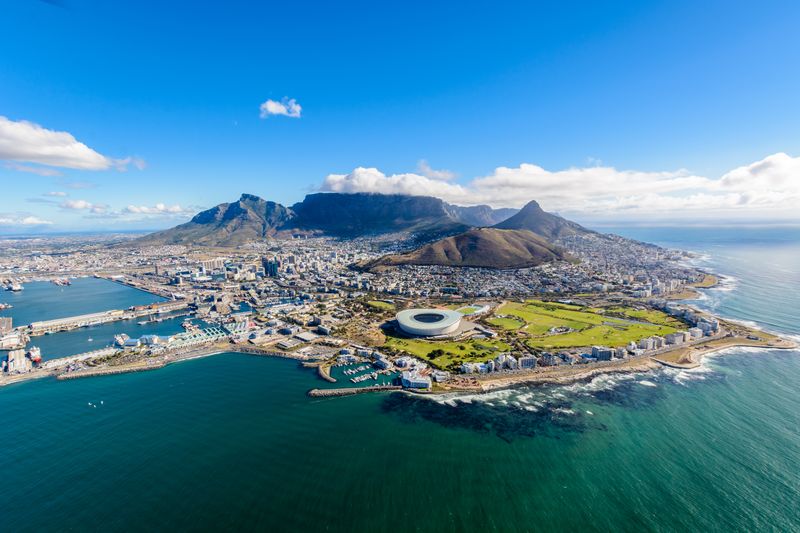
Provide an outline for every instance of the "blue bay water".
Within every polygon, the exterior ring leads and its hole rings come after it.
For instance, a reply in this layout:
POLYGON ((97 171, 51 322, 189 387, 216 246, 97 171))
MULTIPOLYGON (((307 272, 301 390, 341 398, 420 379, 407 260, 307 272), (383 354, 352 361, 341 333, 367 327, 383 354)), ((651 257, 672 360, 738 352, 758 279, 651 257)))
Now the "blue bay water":
MULTIPOLYGON (((27 283, 23 291, 16 293, 6 291, 0 292, 0 301, 12 304, 13 308, 0 311, 0 316, 11 316, 15 326, 27 325, 35 321, 54 319, 116 309, 123 310, 133 306, 163 301, 162 297, 104 279, 90 278, 72 279, 72 286, 59 286, 44 281, 27 283)), ((108 323, 54 334, 33 337, 27 347, 38 346, 44 360, 73 355, 102 348, 111 344, 115 335, 123 332, 134 338, 149 334, 168 336, 184 331, 179 318, 139 325, 144 318, 108 323)))
MULTIPOLYGON (((632 376, 603 376, 590 382, 560 387, 539 387, 431 400, 398 394, 366 395, 327 400, 309 399, 304 392, 322 382, 292 361, 228 354, 189 361, 152 372, 64 382, 51 380, 12 385, 0 391, 0 443, 0 497, 8 503, 0 517, 0 531, 102 530, 107 531, 200 530, 457 531, 562 530, 601 531, 800 531, 800 394, 800 352, 730 350, 693 371, 667 370, 632 376)), ((754 321, 776 331, 796 336, 798 309, 797 277, 800 266, 800 239, 760 235, 749 243, 720 232, 682 234, 679 242, 669 230, 653 230, 647 240, 706 253, 697 261, 733 278, 697 302, 731 318, 754 321)))
POLYGON ((137 305, 144 305, 164 300, 164 298, 108 280, 86 277, 71 280, 72 285, 63 287, 44 281, 31 282, 24 284, 24 290, 20 292, 0 291, 0 303, 10 303, 13 308, 0 311, 0 316, 11 316, 15 326, 23 326, 35 321, 49 320, 116 309, 125 309, 137 305))

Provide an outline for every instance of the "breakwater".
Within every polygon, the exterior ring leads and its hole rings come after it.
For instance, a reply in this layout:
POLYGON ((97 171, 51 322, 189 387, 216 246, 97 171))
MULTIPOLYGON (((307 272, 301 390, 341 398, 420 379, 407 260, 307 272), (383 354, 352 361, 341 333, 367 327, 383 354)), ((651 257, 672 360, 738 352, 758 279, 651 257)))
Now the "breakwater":
POLYGON ((337 382, 337 380, 331 376, 330 371, 330 367, 323 364, 317 365, 317 371, 319 376, 326 381, 333 383, 337 382))
POLYGON ((115 375, 129 373, 146 371, 158 369, 164 367, 166 363, 161 362, 154 364, 118 367, 107 367, 88 370, 76 371, 63 373, 57 376, 57 380, 68 380, 82 378, 95 377, 109 375, 115 375))
POLYGON ((401 386, 391 385, 386 386, 374 386, 358 388, 315 389, 309 390, 307 394, 310 397, 337 397, 353 395, 372 392, 403 390, 401 386))

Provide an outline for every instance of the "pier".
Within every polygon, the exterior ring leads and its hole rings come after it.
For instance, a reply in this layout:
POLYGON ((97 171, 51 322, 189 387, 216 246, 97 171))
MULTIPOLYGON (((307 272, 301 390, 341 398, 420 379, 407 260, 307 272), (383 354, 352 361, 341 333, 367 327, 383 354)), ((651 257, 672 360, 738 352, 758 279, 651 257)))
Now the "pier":
POLYGON ((115 375, 159 369, 166 365, 162 362, 158 362, 151 364, 143 364, 108 367, 63 373, 57 376, 57 380, 67 380, 83 378, 94 377, 109 375, 115 375))
POLYGON ((113 310, 43 321, 34 322, 27 326, 22 326, 17 329, 25 331, 31 336, 36 336, 103 324, 111 322, 138 318, 151 315, 161 315, 187 309, 190 304, 186 299, 174 301, 160 302, 144 306, 139 306, 126 310, 113 310))
POLYGON ((310 397, 339 397, 374 392, 403 390, 403 387, 398 385, 377 385, 368 387, 354 388, 315 389, 309 390, 307 394, 310 397))
POLYGON ((96 350, 66 357, 48 360, 41 365, 42 370, 50 370, 66 366, 70 364, 89 361, 95 359, 109 356, 117 353, 118 349, 114 347, 107 347, 96 350))

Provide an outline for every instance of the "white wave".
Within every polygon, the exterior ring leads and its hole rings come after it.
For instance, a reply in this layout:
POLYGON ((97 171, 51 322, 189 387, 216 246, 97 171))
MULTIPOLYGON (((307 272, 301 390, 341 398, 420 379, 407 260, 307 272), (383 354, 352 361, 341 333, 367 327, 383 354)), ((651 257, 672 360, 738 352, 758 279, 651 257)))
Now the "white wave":
POLYGON ((744 319, 728 318, 727 321, 738 324, 746 327, 758 329, 760 327, 758 323, 754 321, 744 319))
POLYGON ((782 334, 783 337, 798 343, 800 343, 800 334, 782 334))
POLYGON ((595 414, 592 411, 586 410, 586 414, 591 415, 595 414))
POLYGON ((638 382, 641 385, 649 387, 657 387, 657 384, 651 381, 647 380, 642 380, 638 382))
POLYGON ((574 415, 576 414, 574 410, 566 408, 555 408, 551 410, 555 413, 563 414, 574 415))
POLYGON ((588 382, 583 383, 581 382, 563 386, 562 389, 568 392, 575 393, 588 393, 606 390, 610 390, 617 387, 620 383, 636 379, 636 374, 600 374, 588 382))
POLYGON ((715 373, 715 370, 707 364, 701 364, 700 366, 690 369, 664 369, 663 374, 669 377, 676 384, 684 386, 688 386, 688 382, 699 381, 703 381, 707 379, 707 375, 715 373))

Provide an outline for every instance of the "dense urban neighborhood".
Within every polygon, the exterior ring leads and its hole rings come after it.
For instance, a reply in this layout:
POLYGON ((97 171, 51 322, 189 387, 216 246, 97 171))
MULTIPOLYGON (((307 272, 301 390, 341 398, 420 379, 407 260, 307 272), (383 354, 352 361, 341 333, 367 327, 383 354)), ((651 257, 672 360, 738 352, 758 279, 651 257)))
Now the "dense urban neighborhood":
MULTIPOLYGON (((498 383, 570 378, 589 372, 640 369, 651 364, 694 365, 690 347, 707 349, 735 338, 748 343, 778 343, 777 339, 726 323, 672 300, 717 282, 716 276, 691 268, 688 254, 610 235, 589 232, 569 234, 555 241, 570 253, 570 260, 545 262, 528 268, 511 269, 411 264, 376 270, 363 267, 388 254, 401 254, 416 243, 386 235, 342 238, 302 234, 280 239, 266 239, 232 248, 139 242, 136 235, 4 240, 0 262, 0 281, 5 291, 22 293, 27 283, 47 281, 68 291, 72 281, 90 276, 159 296, 155 303, 19 324, 0 317, 0 349, 8 351, 2 362, 3 380, 12 381, 49 374, 65 378, 157 368, 180 359, 232 350, 297 359, 316 370, 327 383, 347 384, 347 392, 401 388, 423 391, 484 389, 498 383), (182 331, 168 336, 118 334, 97 349, 53 358, 36 346, 38 337, 129 320, 145 325, 182 317, 182 331)), ((341 394, 336 387, 314 394, 341 394)))

